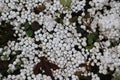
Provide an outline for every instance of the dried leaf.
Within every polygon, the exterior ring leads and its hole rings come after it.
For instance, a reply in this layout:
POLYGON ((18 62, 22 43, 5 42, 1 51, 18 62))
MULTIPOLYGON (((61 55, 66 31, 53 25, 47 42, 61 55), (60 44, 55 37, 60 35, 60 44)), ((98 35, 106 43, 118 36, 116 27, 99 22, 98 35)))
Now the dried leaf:
POLYGON ((74 74, 79 77, 82 76, 80 75, 84 73, 81 71, 76 71, 74 74))
POLYGON ((78 75, 79 80, 90 80, 92 79, 88 76, 84 76, 80 74, 83 74, 83 72, 79 71, 77 71, 74 73, 77 77, 78 75))
POLYGON ((41 72, 39 73, 44 74, 48 76, 52 76, 50 77, 54 80, 53 74, 51 69, 55 70, 60 68, 55 64, 51 63, 50 63, 48 59, 47 58, 43 56, 43 57, 38 58, 42 61, 40 62, 36 65, 35 66, 33 72, 36 76, 39 72, 40 67, 41 69, 41 72), (42 71, 43 69, 44 71, 43 73, 42 71))
POLYGON ((31 27, 33 31, 36 31, 40 29, 41 28, 43 27, 40 25, 39 24, 37 21, 35 21, 31 23, 31 27))
POLYGON ((86 63, 83 63, 79 64, 79 67, 86 67, 87 66, 86 63))
POLYGON ((41 5, 37 6, 35 9, 34 7, 34 11, 36 14, 40 14, 38 13, 41 12, 45 10, 46 8, 46 6, 44 5, 41 5))
POLYGON ((93 17, 90 16, 90 13, 87 13, 82 19, 83 24, 85 25, 87 29, 93 32, 92 27, 91 29, 91 24, 93 21, 93 17))
POLYGON ((38 70, 39 70, 41 66, 42 68, 42 62, 41 64, 40 62, 36 64, 34 68, 34 71, 33 71, 36 76, 38 74, 38 70))
POLYGON ((79 64, 79 67, 85 67, 87 71, 90 71, 91 69, 91 65, 90 67, 91 61, 87 66, 87 63, 83 63, 79 64))
POLYGON ((2 21, 0 27, 0 47, 2 47, 6 46, 8 41, 11 40, 16 40, 16 38, 13 34, 16 32, 13 30, 13 26, 11 24, 4 21, 2 21))
POLYGON ((51 63, 47 64, 51 67, 50 68, 54 70, 59 69, 59 67, 55 64, 51 63))

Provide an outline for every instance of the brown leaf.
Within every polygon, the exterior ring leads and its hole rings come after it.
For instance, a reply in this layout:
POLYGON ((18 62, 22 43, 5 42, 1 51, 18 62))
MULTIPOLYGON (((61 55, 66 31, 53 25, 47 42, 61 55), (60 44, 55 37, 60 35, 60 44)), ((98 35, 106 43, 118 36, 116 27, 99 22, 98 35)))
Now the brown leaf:
POLYGON ((42 65, 40 62, 35 65, 33 73, 36 75, 37 75, 39 70, 42 65))
POLYGON ((81 71, 77 71, 74 73, 75 75, 80 77, 82 73, 83 75, 83 72, 81 71))
POLYGON ((87 13, 82 19, 83 24, 85 25, 87 29, 93 32, 92 28, 91 27, 91 23, 92 23, 94 18, 90 16, 90 13, 87 13))
POLYGON ((78 67, 85 67, 87 71, 90 71, 91 69, 90 62, 87 66, 87 63, 82 63, 78 65, 80 66, 78 67))
POLYGON ((57 69, 61 69, 55 64, 51 63, 47 64, 49 65, 51 69, 56 70, 57 69))
POLYGON ((46 6, 44 5, 40 5, 34 8, 34 12, 37 14, 39 14, 39 12, 41 12, 45 10, 46 8, 46 6))
POLYGON ((53 74, 51 69, 55 70, 60 68, 55 64, 52 63, 51 64, 47 58, 43 56, 43 57, 38 58, 42 61, 40 62, 39 63, 35 65, 33 72, 35 75, 39 74, 39 69, 41 68, 41 72, 40 73, 43 74, 47 75, 48 76, 52 76, 50 77, 54 80, 53 74), (42 71, 43 69, 44 71, 43 73, 42 71))
POLYGON ((79 64, 79 67, 86 67, 87 66, 86 63, 83 63, 79 64))

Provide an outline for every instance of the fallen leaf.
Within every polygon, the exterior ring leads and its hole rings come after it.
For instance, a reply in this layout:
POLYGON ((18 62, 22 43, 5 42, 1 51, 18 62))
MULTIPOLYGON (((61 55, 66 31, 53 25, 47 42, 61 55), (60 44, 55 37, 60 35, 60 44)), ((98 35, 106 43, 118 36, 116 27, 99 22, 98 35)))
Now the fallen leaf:
POLYGON ((17 37, 13 35, 15 32, 13 29, 13 26, 11 24, 4 21, 2 21, 0 27, 0 47, 2 47, 6 46, 8 41, 12 40, 16 40, 17 37))
POLYGON ((69 19, 70 23, 73 23, 77 21, 79 19, 77 18, 79 17, 75 16, 69 19))
POLYGON ((93 44, 98 38, 98 33, 96 32, 94 32, 87 35, 87 43, 89 46, 93 45, 93 44))
POLYGON ((84 73, 81 71, 76 71, 74 74, 79 77, 82 76, 80 75, 84 73))
POLYGON ((31 23, 31 27, 33 31, 36 31, 40 29, 41 27, 42 29, 42 25, 38 25, 40 24, 36 21, 35 21, 31 23))
POLYGON ((60 2, 63 6, 65 9, 69 9, 72 1, 70 0, 60 0, 60 2))
POLYGON ((79 67, 85 67, 87 71, 90 71, 91 69, 91 65, 90 67, 91 61, 87 66, 87 63, 83 63, 79 64, 79 67))
POLYGON ((38 58, 41 60, 41 61, 35 65, 33 72, 35 75, 40 74, 38 73, 44 74, 48 76, 49 76, 54 80, 54 77, 51 69, 55 70, 60 68, 55 64, 50 62, 49 61, 46 57, 43 56, 43 57, 38 58), (44 71, 45 72, 42 71, 43 69, 44 71))
POLYGON ((39 14, 39 12, 41 12, 45 10, 46 8, 46 6, 44 5, 40 5, 34 8, 34 12, 37 14, 39 14))
POLYGON ((33 31, 29 29, 29 30, 26 31, 26 33, 28 37, 32 37, 33 35, 33 31))
POLYGON ((93 32, 92 28, 91 27, 91 23, 92 23, 94 18, 90 16, 90 13, 88 13, 82 18, 82 22, 86 27, 87 29, 93 32))
POLYGON ((27 30, 31 27, 30 26, 29 22, 27 22, 24 24, 25 30, 27 30))

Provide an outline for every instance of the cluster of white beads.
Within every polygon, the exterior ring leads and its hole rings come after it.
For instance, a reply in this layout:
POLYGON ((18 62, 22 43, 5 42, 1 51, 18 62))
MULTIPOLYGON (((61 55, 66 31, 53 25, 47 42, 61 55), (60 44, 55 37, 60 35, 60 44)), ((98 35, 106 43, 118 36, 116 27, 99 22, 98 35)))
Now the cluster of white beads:
MULTIPOLYGON (((9 22, 14 27, 13 30, 15 30, 14 36, 18 36, 17 40, 15 41, 8 41, 6 46, 4 48, 0 48, 0 52, 2 55, 0 54, 0 57, 3 61, 6 54, 9 59, 9 55, 13 55, 17 54, 16 51, 21 51, 21 52, 16 58, 13 62, 8 65, 9 71, 10 69, 13 73, 16 69, 16 65, 20 62, 22 62, 20 72, 20 74, 16 75, 7 75, 9 76, 3 78, 3 80, 26 80, 24 79, 31 80, 51 80, 53 79, 49 76, 40 74, 36 75, 33 74, 33 70, 34 66, 41 60, 37 57, 45 56, 52 62, 59 66, 61 68, 54 71, 52 71, 55 78, 61 80, 66 79, 64 80, 69 80, 69 76, 73 80, 78 80, 78 76, 74 75, 77 70, 83 71, 82 75, 87 76, 92 76, 92 80, 100 80, 99 75, 88 72, 87 71, 85 67, 79 67, 80 64, 85 63, 92 63, 88 66, 93 66, 97 65, 99 69, 99 73, 103 74, 107 74, 107 70, 109 67, 110 71, 114 71, 116 68, 116 73, 120 72, 119 67, 120 69, 120 45, 119 43, 114 47, 110 47, 111 45, 110 39, 118 40, 119 42, 120 35, 120 3, 118 3, 114 1, 109 2, 109 0, 95 0, 89 1, 89 6, 90 4, 91 8, 87 10, 91 17, 88 16, 88 20, 85 22, 81 21, 85 18, 87 14, 85 11, 84 6, 85 8, 87 0, 72 0, 71 5, 69 9, 65 9, 63 5, 61 4, 59 0, 0 0, 0 24, 4 21, 9 22), (89 33, 96 32, 96 28, 99 27, 99 39, 93 44, 93 48, 89 50, 87 48, 86 50, 87 42, 87 37, 83 36, 82 31, 79 33, 77 33, 76 27, 77 22, 81 25, 77 27, 78 27, 84 30, 89 33), (29 25, 35 21, 36 21, 43 27, 33 32, 34 36, 35 37, 28 37, 25 31, 25 26, 20 26, 25 23, 26 23, 26 20, 29 24, 29 25), (76 13, 79 12, 79 11, 83 12, 81 14, 77 15, 77 20, 76 22, 71 23, 70 21, 73 17, 72 12, 76 13), (46 6, 45 7, 45 9, 37 14, 38 13, 35 13, 34 9, 42 5, 46 6), (55 19, 60 18, 61 14, 64 14, 64 18, 63 16, 62 22, 58 23, 55 19), (104 5, 108 5, 112 8, 110 10, 104 9, 104 5), (101 40, 105 37, 103 36, 107 36, 108 40, 104 41, 101 40), (90 25, 89 23, 91 18, 93 18, 93 20, 90 25), (103 14, 99 11, 97 10, 102 10, 102 8, 104 12, 103 14), (88 28, 92 28, 92 31, 88 30, 88 28), (101 48, 104 51, 100 51, 101 48), (42 42, 38 44, 37 43, 37 42, 42 42), (2 51, 6 49, 6 51, 2 51), (38 49, 41 48, 41 50, 38 49)), ((0 79, 2 77, 1 73, 0 75, 0 79)))

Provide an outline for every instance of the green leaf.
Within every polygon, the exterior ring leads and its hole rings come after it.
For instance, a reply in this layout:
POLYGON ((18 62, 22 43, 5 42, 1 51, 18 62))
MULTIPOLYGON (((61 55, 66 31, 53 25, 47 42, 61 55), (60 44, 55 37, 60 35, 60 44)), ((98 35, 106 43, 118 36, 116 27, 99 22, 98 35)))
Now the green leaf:
POLYGON ((72 17, 69 21, 71 22, 69 23, 73 23, 77 21, 79 19, 77 18, 79 17, 76 16, 72 17))
POLYGON ((60 0, 60 2, 64 7, 66 4, 65 0, 60 0))
POLYGON ((111 80, 120 80, 120 75, 116 76, 111 80))
POLYGON ((95 45, 92 45, 84 47, 89 50, 93 48, 94 46, 95 45))
POLYGON ((94 39, 94 35, 90 34, 87 36, 87 41, 88 45, 94 44, 93 43, 94 39))
POLYGON ((57 18, 54 20, 58 23, 59 23, 63 24, 63 19, 59 18, 57 18))
POLYGON ((71 3, 71 0, 66 0, 66 6, 69 7, 70 7, 71 3))
POLYGON ((91 34, 87 35, 87 41, 88 45, 91 45, 97 40, 98 36, 97 32, 93 32, 95 33, 89 33, 91 34))
POLYGON ((88 45, 89 45, 93 44, 93 39, 94 38, 90 37, 88 39, 88 45))
POLYGON ((30 26, 29 22, 27 22, 24 24, 25 30, 26 30, 30 28, 30 26))
POLYGON ((33 35, 33 31, 31 30, 27 30, 26 32, 27 36, 32 37, 33 35))
POLYGON ((69 9, 69 8, 71 4, 71 0, 60 0, 60 2, 63 6, 65 9, 69 9))

